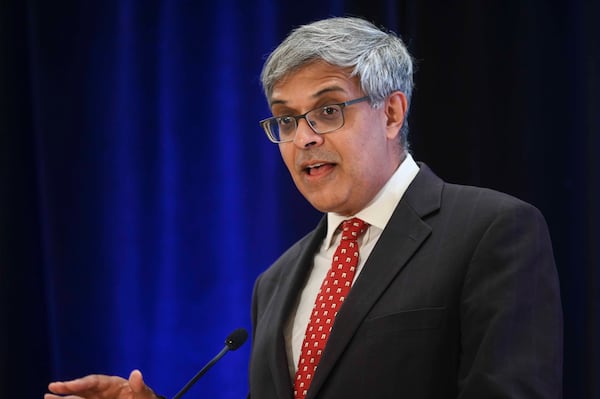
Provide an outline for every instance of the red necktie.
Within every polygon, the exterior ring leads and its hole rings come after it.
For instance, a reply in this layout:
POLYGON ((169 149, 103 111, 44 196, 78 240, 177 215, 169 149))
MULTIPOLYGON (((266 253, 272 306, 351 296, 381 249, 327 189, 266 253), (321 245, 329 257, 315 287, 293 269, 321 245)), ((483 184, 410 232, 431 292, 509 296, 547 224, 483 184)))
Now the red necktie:
POLYGON ((314 375, 324 349, 336 315, 351 287, 358 263, 359 253, 357 241, 360 235, 366 231, 368 224, 357 218, 353 218, 342 223, 342 235, 340 243, 334 254, 331 267, 323 281, 315 302, 306 331, 301 350, 296 378, 294 382, 294 399, 304 399, 314 375))

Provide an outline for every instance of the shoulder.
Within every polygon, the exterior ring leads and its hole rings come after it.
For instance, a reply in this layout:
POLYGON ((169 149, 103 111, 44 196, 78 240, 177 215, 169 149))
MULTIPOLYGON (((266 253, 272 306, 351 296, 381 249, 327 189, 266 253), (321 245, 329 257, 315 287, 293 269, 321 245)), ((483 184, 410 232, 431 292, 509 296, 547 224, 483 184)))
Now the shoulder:
POLYGON ((496 212, 509 209, 516 209, 521 208, 536 212, 538 211, 533 205, 522 200, 512 195, 492 189, 472 186, 448 183, 444 183, 444 188, 442 194, 442 203, 447 204, 457 203, 455 204, 475 210, 483 211, 487 210, 496 212))
POLYGON ((515 196, 489 188, 446 182, 433 173, 426 164, 421 163, 419 173, 407 193, 407 201, 413 203, 415 207, 422 207, 421 203, 430 203, 430 208, 439 210, 443 212, 460 213, 467 213, 471 215, 484 214, 492 215, 519 210, 541 216, 539 211, 535 206, 520 199, 515 196))
MULTIPOLYGON (((512 195, 492 189, 461 184, 447 183, 437 176, 424 164, 420 164, 420 170, 408 189, 398 207, 406 209, 410 208, 432 231, 442 232, 444 237, 451 237, 462 242, 475 243, 485 237, 491 237, 485 233, 494 234, 504 232, 523 233, 546 240, 549 235, 547 224, 540 211, 534 206, 512 195)), ((398 223, 403 223, 403 218, 396 217, 392 220, 398 223)))

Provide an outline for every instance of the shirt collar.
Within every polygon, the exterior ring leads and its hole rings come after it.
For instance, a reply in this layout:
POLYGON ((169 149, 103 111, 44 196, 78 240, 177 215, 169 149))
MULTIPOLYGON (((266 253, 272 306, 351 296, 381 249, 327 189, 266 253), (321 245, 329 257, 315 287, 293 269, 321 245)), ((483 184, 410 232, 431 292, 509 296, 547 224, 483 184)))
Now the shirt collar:
POLYGON ((357 217, 368 223, 369 225, 378 229, 383 230, 400 200, 419 170, 418 166, 410 154, 407 154, 404 160, 383 187, 366 207, 353 216, 344 216, 331 212, 327 214, 327 234, 324 241, 325 248, 331 247, 334 234, 340 224, 344 221, 353 217, 357 217))

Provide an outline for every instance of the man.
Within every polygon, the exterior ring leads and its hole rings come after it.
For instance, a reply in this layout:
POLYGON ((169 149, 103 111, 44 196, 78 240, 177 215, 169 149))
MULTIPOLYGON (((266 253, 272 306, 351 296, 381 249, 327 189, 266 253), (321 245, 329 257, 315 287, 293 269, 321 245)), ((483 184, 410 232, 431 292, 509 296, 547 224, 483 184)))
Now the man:
MULTIPOLYGON (((326 214, 316 228, 287 251, 257 279, 253 296, 253 343, 250 370, 250 397, 257 399, 296 398, 412 398, 559 398, 562 390, 562 316, 557 275, 545 220, 534 207, 507 195, 484 189, 448 184, 437 178, 426 165, 416 163, 408 151, 406 119, 412 90, 412 60, 400 38, 358 18, 332 18, 297 28, 269 57, 262 72, 263 87, 274 117, 260 121, 270 140, 276 143, 298 189, 314 207, 326 214)), ((102 397, 135 398, 154 397, 136 370, 127 381, 118 377, 96 376, 50 386, 50 390, 61 395, 72 393, 89 399, 102 397), (97 396, 109 389, 122 390, 111 396, 97 396)))

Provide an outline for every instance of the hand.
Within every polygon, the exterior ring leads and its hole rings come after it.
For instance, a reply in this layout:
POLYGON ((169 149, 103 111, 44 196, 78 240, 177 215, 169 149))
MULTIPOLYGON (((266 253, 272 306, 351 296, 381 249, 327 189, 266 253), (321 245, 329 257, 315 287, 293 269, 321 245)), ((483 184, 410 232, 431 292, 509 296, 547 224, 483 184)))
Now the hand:
POLYGON ((45 394, 44 399, 153 399, 157 398, 153 391, 144 383, 142 375, 139 370, 133 370, 130 375, 128 380, 117 376, 97 375, 89 375, 82 378, 64 382, 51 382, 48 387, 52 393, 45 394))

